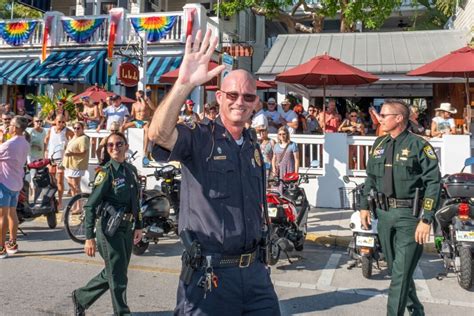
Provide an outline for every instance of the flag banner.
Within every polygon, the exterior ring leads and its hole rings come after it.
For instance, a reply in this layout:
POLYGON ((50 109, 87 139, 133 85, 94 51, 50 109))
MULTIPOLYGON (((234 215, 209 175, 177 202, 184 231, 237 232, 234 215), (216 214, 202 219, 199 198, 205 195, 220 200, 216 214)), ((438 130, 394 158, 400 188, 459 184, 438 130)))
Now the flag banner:
MULTIPOLYGON (((109 35, 107 54, 107 58, 112 59, 116 36, 118 26, 120 23, 122 16, 122 11, 117 11, 111 10, 110 14, 109 35)), ((110 64, 109 67, 110 69, 110 64)))
POLYGON ((37 21, 22 21, 18 22, 4 22, 0 23, 0 36, 4 39, 7 44, 14 46, 20 46, 27 42, 34 31, 37 25, 37 21))
POLYGON ((134 28, 137 33, 141 31, 146 31, 147 35, 147 42, 157 42, 168 34, 175 24, 177 20, 177 16, 158 16, 156 17, 145 17, 131 18, 131 22, 134 28))
POLYGON ((71 39, 78 43, 84 43, 90 40, 98 28, 102 25, 106 18, 86 19, 76 19, 64 18, 61 20, 64 30, 71 39))
POLYGON ((47 55, 47 47, 50 31, 52 26, 52 22, 54 18, 54 16, 49 15, 48 17, 47 15, 44 24, 43 34, 42 49, 41 62, 42 62, 46 59, 47 55))

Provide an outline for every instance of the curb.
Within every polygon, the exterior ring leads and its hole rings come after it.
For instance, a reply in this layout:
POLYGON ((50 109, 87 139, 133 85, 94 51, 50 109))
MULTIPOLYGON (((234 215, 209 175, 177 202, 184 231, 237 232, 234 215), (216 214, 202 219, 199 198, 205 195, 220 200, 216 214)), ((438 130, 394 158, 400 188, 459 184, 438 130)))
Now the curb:
MULTIPOLYGON (((342 247, 347 248, 353 236, 341 236, 329 235, 314 233, 308 233, 306 237, 306 242, 310 242, 316 244, 327 247, 342 247)), ((424 245, 424 253, 437 254, 437 252, 433 242, 430 242, 424 245)))

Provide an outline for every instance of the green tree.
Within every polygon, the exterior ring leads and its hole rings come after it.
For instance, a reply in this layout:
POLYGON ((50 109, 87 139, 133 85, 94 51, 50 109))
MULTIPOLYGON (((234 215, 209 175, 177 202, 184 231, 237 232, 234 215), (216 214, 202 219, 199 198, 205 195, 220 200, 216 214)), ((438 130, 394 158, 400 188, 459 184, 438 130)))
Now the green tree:
POLYGON ((413 5, 420 5, 423 9, 414 14, 412 18, 412 27, 410 27, 410 30, 423 30, 442 29, 445 25, 450 17, 454 15, 456 8, 456 4, 457 0, 413 0, 413 5))
MULTIPOLYGON (((26 6, 20 4, 15 1, 13 12, 13 18, 40 18, 44 15, 40 11, 32 9, 26 6)), ((12 0, 0 0, 0 19, 11 19, 11 8, 12 0)))
POLYGON ((289 33, 303 32, 304 33, 318 33, 322 31, 325 17, 334 17, 340 14, 341 23, 340 32, 350 32, 355 30, 356 21, 361 21, 366 28, 371 29, 376 29, 382 26, 385 20, 389 17, 393 10, 401 5, 402 0, 321 0, 317 1, 313 0, 222 0, 219 7, 215 7, 224 16, 232 16, 243 10, 250 9, 255 15, 262 15, 272 20, 281 22, 286 25, 289 33), (310 22, 311 26, 309 26, 304 22, 310 22))

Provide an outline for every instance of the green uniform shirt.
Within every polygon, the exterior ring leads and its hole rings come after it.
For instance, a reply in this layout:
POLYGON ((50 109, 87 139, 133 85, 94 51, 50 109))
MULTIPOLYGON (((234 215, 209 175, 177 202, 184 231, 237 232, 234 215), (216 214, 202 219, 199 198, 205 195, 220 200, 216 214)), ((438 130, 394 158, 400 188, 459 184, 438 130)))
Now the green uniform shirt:
MULTIPOLYGON (((415 196, 415 189, 420 187, 420 198, 423 198, 423 217, 431 220, 438 204, 440 189, 440 174, 437 157, 431 145, 423 138, 405 130, 395 138, 393 162, 394 197, 398 199, 413 199, 415 196)), ((367 198, 371 189, 382 192, 383 182, 383 178, 385 174, 385 152, 390 135, 385 135, 376 139, 370 153, 367 168, 367 177, 365 183, 364 191, 361 203, 361 209, 368 209, 368 202, 367 198)))
POLYGON ((91 239, 95 238, 95 234, 94 229, 97 216, 97 208, 104 200, 117 207, 125 207, 126 211, 134 213, 135 217, 135 229, 142 229, 141 214, 139 208, 138 183, 136 178, 137 172, 136 168, 132 165, 126 162, 120 163, 114 160, 109 160, 97 173, 95 178, 93 191, 84 207, 86 215, 85 223, 86 225, 86 238, 91 239), (136 205, 135 209, 133 209, 133 205, 136 205), (127 173, 125 168, 128 169, 127 173))

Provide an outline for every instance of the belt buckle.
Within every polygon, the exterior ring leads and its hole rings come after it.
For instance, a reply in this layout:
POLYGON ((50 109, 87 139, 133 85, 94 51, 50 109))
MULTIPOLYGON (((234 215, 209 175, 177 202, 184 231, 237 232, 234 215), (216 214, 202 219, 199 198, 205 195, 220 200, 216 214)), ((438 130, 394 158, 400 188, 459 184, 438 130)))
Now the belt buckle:
POLYGON ((249 267, 249 266, 251 262, 251 258, 252 254, 242 254, 240 257, 239 264, 239 268, 245 268, 249 267))
POLYGON ((397 202, 395 198, 389 198, 388 201, 389 207, 393 208, 397 208, 397 202))

